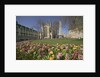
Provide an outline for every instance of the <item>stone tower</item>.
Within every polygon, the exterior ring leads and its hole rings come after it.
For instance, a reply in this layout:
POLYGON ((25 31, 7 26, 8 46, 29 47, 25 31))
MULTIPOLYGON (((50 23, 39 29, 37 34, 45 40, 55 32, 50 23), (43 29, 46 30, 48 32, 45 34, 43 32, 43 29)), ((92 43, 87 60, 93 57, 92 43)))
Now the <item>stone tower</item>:
POLYGON ((60 20, 59 22, 59 35, 63 34, 62 33, 62 25, 60 20))
POLYGON ((62 38, 62 24, 60 20, 59 22, 59 34, 58 32, 59 38, 62 38))

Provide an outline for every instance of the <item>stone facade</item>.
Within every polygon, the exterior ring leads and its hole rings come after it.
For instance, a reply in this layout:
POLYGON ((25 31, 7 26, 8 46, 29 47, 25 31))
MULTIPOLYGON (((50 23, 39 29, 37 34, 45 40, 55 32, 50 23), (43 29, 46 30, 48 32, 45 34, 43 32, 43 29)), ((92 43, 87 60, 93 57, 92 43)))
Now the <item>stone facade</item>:
POLYGON ((59 22, 59 26, 58 24, 59 28, 57 33, 57 30, 54 30, 52 25, 51 27, 51 23, 47 23, 47 24, 41 26, 40 39, 46 39, 50 38, 48 39, 57 38, 63 38, 64 36, 62 34, 62 24, 60 20, 59 22))
POLYGON ((59 22, 59 29, 58 38, 63 38, 64 36, 62 33, 62 24, 60 20, 59 22))
POLYGON ((46 24, 42 26, 41 29, 40 35, 40 39, 48 39, 48 38, 52 39, 52 38, 51 25, 50 24, 46 24))
POLYGON ((37 31, 24 26, 17 23, 16 24, 16 41, 26 40, 37 39, 38 39, 39 34, 38 33, 37 31))
POLYGON ((83 38, 83 31, 79 31, 78 29, 73 29, 75 30, 69 30, 69 32, 66 37, 69 38, 80 38, 78 39, 83 38))

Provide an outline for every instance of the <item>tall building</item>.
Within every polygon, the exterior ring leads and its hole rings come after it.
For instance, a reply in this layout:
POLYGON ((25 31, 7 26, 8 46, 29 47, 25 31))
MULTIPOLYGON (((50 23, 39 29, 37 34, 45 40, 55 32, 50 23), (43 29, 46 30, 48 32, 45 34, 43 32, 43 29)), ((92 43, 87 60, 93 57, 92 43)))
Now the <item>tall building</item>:
POLYGON ((62 29, 62 24, 60 20, 59 22, 59 31, 58 36, 59 38, 63 38, 62 29))
POLYGON ((59 23, 59 35, 62 35, 62 25, 60 20, 59 23))
POLYGON ((52 35, 51 28, 51 24, 49 23, 46 24, 41 26, 40 39, 48 39, 48 38, 52 39, 52 35))

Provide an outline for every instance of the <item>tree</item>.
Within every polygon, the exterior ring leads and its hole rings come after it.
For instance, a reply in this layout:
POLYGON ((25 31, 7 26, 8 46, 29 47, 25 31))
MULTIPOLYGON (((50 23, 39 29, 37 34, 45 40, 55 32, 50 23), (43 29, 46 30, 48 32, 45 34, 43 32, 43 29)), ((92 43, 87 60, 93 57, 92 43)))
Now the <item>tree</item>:
POLYGON ((57 37, 57 33, 59 28, 59 21, 54 21, 52 25, 53 38, 56 38, 57 37))
POLYGON ((77 28, 78 28, 79 31, 83 30, 83 16, 64 16, 63 15, 62 20, 64 23, 65 25, 67 22, 69 30, 73 30, 77 28))
POLYGON ((40 28, 44 26, 45 24, 45 23, 41 18, 40 20, 39 18, 38 23, 40 26, 39 25, 40 28))

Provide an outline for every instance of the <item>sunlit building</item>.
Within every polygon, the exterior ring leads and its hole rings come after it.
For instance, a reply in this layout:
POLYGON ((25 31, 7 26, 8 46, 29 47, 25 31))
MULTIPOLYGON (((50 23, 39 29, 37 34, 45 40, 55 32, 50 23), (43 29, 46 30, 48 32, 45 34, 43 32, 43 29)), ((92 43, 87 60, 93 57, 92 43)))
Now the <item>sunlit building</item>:
POLYGON ((80 38, 78 39, 83 38, 83 30, 79 31, 77 27, 76 29, 72 30, 69 30, 69 31, 66 37, 69 38, 80 38))
POLYGON ((52 29, 55 27, 50 23, 48 23, 46 24, 41 26, 40 39, 47 39, 58 38, 62 38, 63 37, 62 30, 62 25, 60 20, 59 22, 59 26, 58 24, 59 27, 58 31, 56 27, 56 29, 52 29))

